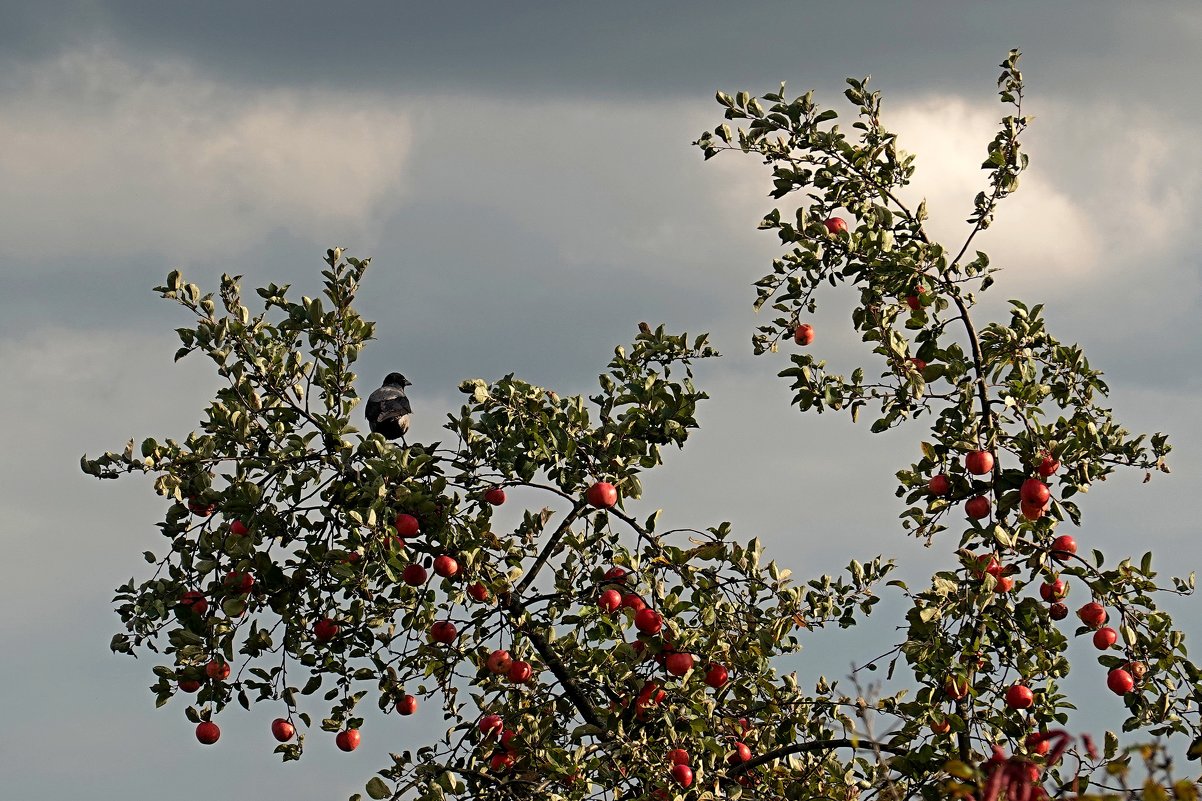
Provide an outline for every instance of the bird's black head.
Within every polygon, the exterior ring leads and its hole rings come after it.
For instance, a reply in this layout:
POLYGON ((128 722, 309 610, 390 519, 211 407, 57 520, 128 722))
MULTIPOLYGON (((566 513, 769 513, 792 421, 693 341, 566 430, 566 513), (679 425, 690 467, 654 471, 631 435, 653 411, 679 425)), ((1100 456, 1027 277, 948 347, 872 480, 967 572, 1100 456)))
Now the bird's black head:
POLYGON ((398 386, 402 387, 410 386, 411 382, 406 379, 402 374, 395 372, 388 374, 384 380, 383 385, 386 386, 398 386))

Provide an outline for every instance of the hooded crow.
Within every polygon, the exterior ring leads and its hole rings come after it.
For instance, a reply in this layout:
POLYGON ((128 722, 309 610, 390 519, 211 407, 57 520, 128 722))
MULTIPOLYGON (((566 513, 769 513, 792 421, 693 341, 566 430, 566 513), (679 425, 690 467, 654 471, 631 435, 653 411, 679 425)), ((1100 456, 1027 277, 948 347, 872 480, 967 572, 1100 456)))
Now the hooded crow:
POLYGON ((405 387, 412 385, 402 374, 394 372, 387 375, 381 387, 377 389, 369 396, 364 412, 372 433, 379 433, 388 440, 403 439, 409 428, 409 421, 412 411, 410 403, 405 393, 405 387))

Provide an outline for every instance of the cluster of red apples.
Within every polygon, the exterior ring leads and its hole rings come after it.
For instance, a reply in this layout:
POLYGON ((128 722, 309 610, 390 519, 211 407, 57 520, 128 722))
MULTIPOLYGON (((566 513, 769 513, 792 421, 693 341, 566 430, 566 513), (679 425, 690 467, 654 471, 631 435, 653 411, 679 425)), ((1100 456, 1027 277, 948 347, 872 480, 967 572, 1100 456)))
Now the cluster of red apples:
MULTIPOLYGON (((1024 480, 1019 491, 1019 511, 1027 521, 1036 521, 1043 517, 1050 506, 1051 492, 1044 480, 1056 473, 1060 468, 1060 462, 1052 456, 1044 454, 1034 469, 1039 477, 1031 477, 1024 480)), ((988 476, 994 472, 995 459, 992 453, 986 450, 977 450, 968 453, 964 459, 965 470, 972 476, 988 476)), ((973 492, 964 503, 965 514, 971 519, 980 520, 989 517, 993 506, 986 495, 973 492)), ((952 493, 952 479, 944 472, 931 477, 928 482, 928 491, 932 496, 945 497, 952 493)))
MULTIPOLYGON (((533 678, 534 668, 528 661, 512 659, 507 651, 497 649, 488 657, 487 667, 490 672, 503 675, 513 684, 525 684, 533 678)), ((618 489, 610 482, 601 481, 588 486, 584 500, 595 509, 610 509, 618 503, 618 489)), ((230 571, 224 579, 219 590, 223 598, 231 595, 248 596, 255 588, 255 578, 250 572, 230 571)), ((311 628, 312 640, 319 644, 327 644, 337 639, 343 629, 341 623, 334 617, 324 617, 315 621, 311 628)), ((203 619, 209 610, 209 602, 204 593, 190 589, 179 597, 178 610, 203 619)), ((420 520, 411 514, 399 513, 394 520, 395 538, 400 544, 421 533, 420 520)), ((459 631, 451 620, 438 620, 429 627, 428 636, 433 643, 449 645, 456 641, 459 631)), ((494 771, 507 769, 514 761, 513 732, 497 731, 504 751, 494 755, 490 763, 494 771)), ((438 577, 451 580, 461 575, 461 563, 451 554, 442 554, 433 559, 432 570, 438 577)), ((203 667, 203 674, 208 681, 223 682, 229 679, 232 667, 224 659, 214 658, 203 667)), ((422 564, 413 562, 403 569, 401 579, 407 586, 416 587, 426 584, 429 574, 422 564)), ((200 744, 210 745, 218 742, 221 733, 219 726, 210 720, 203 720, 196 726, 195 735, 200 744)), ((290 719, 278 718, 271 723, 272 736, 279 742, 286 743, 295 738, 296 730, 290 719)), ((337 747, 344 752, 356 751, 361 741, 360 732, 352 727, 337 733, 335 740, 337 747)), ((491 597, 488 589, 482 582, 472 582, 466 589, 466 594, 475 602, 485 602, 491 597)), ((403 693, 395 706, 400 715, 413 715, 418 707, 418 698, 403 693)), ((493 506, 500 506, 507 500, 503 487, 493 486, 483 493, 483 500, 493 506)), ((183 693, 196 693, 202 688, 202 680, 181 676, 177 685, 183 693)), ((209 517, 217 510, 215 505, 189 502, 188 509, 199 517, 209 517)), ((230 535, 237 537, 246 536, 250 530, 240 519, 229 524, 230 535)), ((678 676, 686 673, 692 664, 682 670, 678 659, 669 670, 678 676)), ((643 609, 656 617, 655 631, 663 624, 657 611, 643 609)), ((363 558, 361 553, 351 552, 347 561, 356 562, 363 558)), ((644 617, 639 629, 649 626, 649 618, 644 617)), ((721 668, 721 684, 726 680, 725 668, 721 668)), ((500 719, 493 715, 488 715, 483 720, 500 719)))
MULTIPOLYGON (((1060 469, 1060 461, 1045 453, 1034 468, 1038 476, 1025 479, 1019 489, 1020 514, 1028 521, 1038 521, 1050 507, 1051 493, 1045 481, 1060 469)), ((1114 628, 1107 626, 1108 614, 1102 604, 1092 600, 1077 610, 1077 616, 1087 628, 1094 631, 1092 641, 1097 650, 1107 651, 1116 644, 1119 635, 1114 628)), ((1019 571, 1018 565, 1003 566, 993 554, 977 558, 971 572, 980 581, 987 574, 996 578, 995 591, 1006 594, 1014 589, 1012 574, 1019 571)), ((1058 621, 1068 617, 1069 608, 1063 601, 1068 596, 1069 584, 1055 574, 1039 586, 1040 597, 1049 605, 1049 617, 1058 621)), ((1144 675, 1146 668, 1143 663, 1132 661, 1127 666, 1110 670, 1106 685, 1119 696, 1134 690, 1135 681, 1144 675)), ((974 476, 984 476, 993 473, 995 465, 994 455, 985 449, 967 453, 964 460, 966 472, 974 476)), ((1009 687, 1005 694, 1006 705, 1013 709, 1028 709, 1034 704, 1034 692, 1020 680, 1009 687)), ((1071 535, 1059 535, 1053 539, 1049 549, 1050 557, 1065 563, 1077 553, 1077 543, 1071 535)), ((965 502, 965 512, 970 519, 979 520, 990 516, 991 506, 989 498, 982 494, 974 494, 965 502)), ((945 497, 951 493, 952 484, 948 474, 940 473, 929 478, 928 491, 932 496, 945 497)), ((944 687, 945 696, 953 700, 964 698, 968 692, 968 681, 960 677, 949 676, 944 687)), ((936 733, 946 733, 951 728, 944 719, 932 726, 936 733)))
MULTIPOLYGON (((642 656, 651 642, 658 643, 657 663, 672 677, 687 678, 700 661, 694 654, 676 650, 668 639, 663 615, 657 610, 648 606, 641 596, 628 590, 632 574, 622 567, 613 566, 604 573, 597 599, 598 610, 607 615, 628 615, 639 635, 632 645, 636 653, 642 656)), ((518 753, 514 740, 518 735, 506 728, 504 718, 491 713, 483 716, 478 723, 483 745, 491 746, 496 739, 496 748, 488 760, 492 772, 500 772, 511 768, 518 753)), ((488 655, 484 666, 488 671, 515 684, 521 684, 531 680, 533 668, 528 662, 514 659, 508 650, 496 649, 488 655)), ((636 719, 643 720, 648 710, 663 702, 667 694, 658 681, 648 679, 641 687, 633 706, 636 719)), ((692 786, 694 775, 687 751, 678 747, 669 753, 670 776, 682 789, 692 786)), ((729 669, 721 663, 711 662, 706 664, 703 682, 714 690, 722 687, 729 681, 729 669)), ((741 741, 734 746, 731 765, 750 759, 750 750, 741 741)), ((598 494, 596 500, 607 500, 611 496, 598 494)))

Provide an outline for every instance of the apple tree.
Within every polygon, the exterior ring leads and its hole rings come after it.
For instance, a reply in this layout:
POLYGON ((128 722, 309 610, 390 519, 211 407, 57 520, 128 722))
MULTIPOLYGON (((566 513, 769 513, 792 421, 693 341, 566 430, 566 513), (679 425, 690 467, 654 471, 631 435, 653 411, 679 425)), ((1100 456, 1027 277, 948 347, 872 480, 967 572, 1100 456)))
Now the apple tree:
POLYGON ((1077 346, 1054 339, 1040 306, 1011 301, 1009 320, 976 325, 975 298, 994 282, 994 266, 971 246, 1028 165, 1018 141, 1027 124, 1017 52, 1002 64, 1001 97, 1010 110, 986 153, 987 186, 973 202, 967 241, 948 248, 926 235, 924 206, 901 201, 915 166, 883 124, 880 97, 862 80, 849 80, 850 131, 809 95, 718 93, 727 121, 697 140, 707 159, 729 149, 755 155, 771 168, 774 199, 797 201, 764 217, 786 250, 756 286, 756 308, 773 312, 751 339, 758 355, 794 349, 784 370, 800 412, 846 411, 878 432, 923 421, 915 462, 898 471, 902 529, 945 549, 947 564, 922 588, 888 580, 893 564, 879 557, 850 563, 844 575, 798 578, 725 522, 703 530, 672 528, 670 512, 635 513, 643 473, 660 465, 664 448, 685 446, 706 395, 693 384, 693 365, 718 355, 706 339, 642 325, 631 346, 616 348, 592 396, 566 397, 511 376, 462 382, 463 406, 447 414, 443 442, 397 444, 359 430, 357 359, 376 331, 353 307, 370 262, 328 250, 321 294, 299 298, 274 283, 244 296, 239 276, 225 276, 211 294, 174 271, 156 291, 190 314, 176 359, 198 353, 212 362, 221 384, 194 431, 182 438, 145 439, 81 464, 99 479, 146 473, 165 504, 161 548, 145 554, 149 575, 118 588, 116 653, 155 653, 153 693, 160 707, 176 699, 204 745, 219 742, 221 712, 231 704, 266 704, 279 711, 263 744, 291 761, 314 736, 349 752, 365 737, 393 740, 418 708, 434 706, 446 727, 415 750, 399 750, 365 786, 370 798, 579 799, 1037 798, 1112 795, 1197 798, 1194 783, 1174 777, 1168 750, 1070 734, 1072 705, 1061 689, 1070 637, 1091 637, 1098 663, 1078 666, 1125 700, 1121 729, 1146 739, 1184 737, 1202 750, 1201 674, 1156 595, 1192 592, 1194 578, 1159 581, 1149 556, 1115 561, 1063 531, 1082 522, 1078 496, 1120 467, 1166 472, 1166 437, 1131 435, 1103 407, 1108 387, 1077 346), (815 628, 853 626, 884 593, 894 593, 905 611, 897 646, 864 666, 887 666, 887 679, 870 690, 778 669, 815 628), (811 355, 836 336, 807 323, 822 287, 843 284, 859 293, 850 318, 873 358, 844 377, 811 355), (511 496, 537 499, 509 517, 496 514, 511 496), (1141 757, 1148 767, 1146 786, 1130 764, 1141 757))

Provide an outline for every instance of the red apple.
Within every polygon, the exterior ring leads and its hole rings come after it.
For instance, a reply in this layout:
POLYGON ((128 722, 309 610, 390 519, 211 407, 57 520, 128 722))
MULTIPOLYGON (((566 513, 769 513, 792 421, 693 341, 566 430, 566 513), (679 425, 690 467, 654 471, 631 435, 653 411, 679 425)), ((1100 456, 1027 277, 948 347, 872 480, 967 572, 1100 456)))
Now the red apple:
POLYGON ((502 751, 493 754, 490 759, 489 764, 490 771, 495 772, 503 772, 509 769, 514 764, 515 760, 511 754, 502 751))
POLYGON ((669 751, 666 756, 670 764, 675 765, 687 765, 690 761, 690 756, 686 750, 682 748, 674 748, 669 751))
POLYGON ((974 565, 970 568, 976 579, 983 579, 986 574, 994 576, 996 578, 1002 574, 1003 569, 1001 565, 993 554, 984 554, 986 555, 976 556, 974 565))
POLYGON ((313 627, 314 638, 320 642, 327 642, 335 638, 340 630, 339 624, 334 620, 330 618, 323 618, 315 623, 313 627))
POLYGON ((1132 661, 1127 664, 1126 668, 1136 680, 1142 679, 1147 672, 1147 668, 1144 662, 1140 661, 1132 661))
POLYGON ((947 734, 951 729, 950 722, 945 718, 941 718, 931 723, 930 727, 932 732, 939 735, 947 734))
POLYGON ((991 452, 983 450, 977 450, 967 454, 965 458, 965 465, 968 472, 974 475, 984 475, 992 472, 994 465, 994 457, 991 452))
POLYGON ((187 591, 180 596, 179 605, 186 608, 199 617, 204 617, 208 607, 207 601, 201 592, 195 591, 187 591))
POLYGON ((737 765, 749 761, 752 756, 750 748, 744 742, 736 742, 733 746, 733 750, 728 756, 727 760, 730 765, 737 765))
POLYGON ((828 232, 835 235, 848 232, 848 223, 842 218, 833 216, 823 221, 828 232))
POLYGON ((808 324, 798 324, 794 330, 793 337, 796 344, 802 346, 807 346, 813 342, 815 335, 812 325, 808 324))
POLYGON ((628 574, 626 570, 619 566, 614 566, 605 571, 603 577, 603 581, 613 583, 626 584, 628 574))
POLYGON ((1006 691, 1005 696, 1006 703, 1010 708, 1017 709, 1026 709, 1031 707, 1034 702, 1034 696, 1032 690, 1028 687, 1020 683, 1012 684, 1006 691))
POLYGON ((489 597, 489 593, 487 588, 483 583, 476 582, 471 584, 467 588, 467 594, 474 600, 478 602, 485 602, 489 597))
POLYGON ((1038 479, 1032 478, 1027 478, 1022 484, 1020 490, 1020 498, 1027 503, 1033 505, 1041 507, 1050 499, 1050 489, 1046 484, 1038 479))
POLYGON ((1051 556, 1059 561, 1066 561, 1073 555, 1077 554, 1077 544, 1074 538, 1070 535, 1060 535, 1053 540, 1051 547, 1051 556))
POLYGON ((396 704, 396 709, 399 714, 407 716, 415 713, 418 707, 418 700, 414 695, 404 694, 396 704))
POLYGON ((949 675, 945 680, 943 689, 946 696, 950 699, 955 700, 959 700, 966 697, 969 692, 969 683, 967 679, 959 676, 949 675))
POLYGON ((712 688, 717 689, 722 687, 727 683, 729 676, 728 670, 724 665, 715 663, 710 665, 705 676, 705 683, 712 688))
POLYGON ((217 724, 210 721, 203 721, 196 726, 195 735, 199 742, 206 745, 210 745, 216 743, 220 737, 221 732, 217 724))
POLYGON ((295 734, 295 728, 293 724, 284 718, 276 718, 271 725, 271 731, 275 739, 280 742, 287 742, 291 740, 295 734))
POLYGON ((1068 616, 1068 608, 1064 603, 1057 602, 1050 605, 1049 610, 1049 615, 1052 620, 1062 620, 1068 616))
POLYGON ((225 680, 231 675, 231 666, 226 662, 219 662, 214 660, 208 662, 205 667, 205 674, 208 678, 216 680, 225 680))
POLYGON ((927 363, 922 359, 916 357, 912 357, 907 360, 917 372, 921 373, 926 369, 927 363))
POLYGON ((940 473, 931 477, 928 483, 928 490, 932 495, 941 496, 946 495, 950 492, 951 486, 949 478, 944 474, 940 473))
POLYGON ((413 563, 406 566, 402 572, 402 579, 405 584, 412 586, 419 586, 423 584, 427 581, 428 575, 426 569, 421 565, 417 563, 413 563))
POLYGON ((1117 643, 1118 636, 1117 631, 1110 627, 1104 627, 1097 630, 1094 634, 1092 640, 1094 647, 1100 650, 1107 650, 1117 643))
POLYGON ((226 576, 223 582, 226 588, 235 593, 240 594, 248 594, 254 585, 255 580, 252 574, 248 572, 231 571, 226 576))
POLYGON ((694 664, 694 657, 692 654, 676 652, 667 656, 665 664, 668 673, 674 676, 683 676, 691 670, 694 664))
POLYGON ((662 616, 655 609, 645 608, 638 611, 635 616, 634 621, 636 628, 641 632, 647 634, 655 634, 660 632, 662 628, 662 616))
POLYGON ((185 693, 194 693, 198 691, 202 685, 201 681, 189 679, 182 679, 178 681, 178 686, 181 691, 185 693))
POLYGON ((618 590, 610 588, 603 591, 600 595, 598 601, 598 605, 602 612, 610 613, 616 610, 621 606, 622 600, 622 595, 618 590))
POLYGON ((216 510, 216 503, 207 503, 195 498, 190 498, 187 505, 190 512, 195 515, 202 517, 210 517, 216 510))
POLYGON ((406 538, 414 536, 420 531, 420 525, 418 520, 415 516, 405 513, 401 513, 396 516, 394 523, 398 538, 406 538))
POLYGON ((1132 691, 1134 687, 1134 680, 1131 674, 1126 670, 1122 668, 1116 668, 1109 672, 1107 680, 1107 685, 1110 690, 1118 695, 1123 695, 1132 691))
POLYGON ((1040 595, 1043 600, 1050 603, 1064 599, 1069 594, 1069 585, 1062 579, 1058 578, 1050 582, 1043 582, 1040 587, 1040 595))
POLYGON ((338 733, 336 737, 336 744, 339 749, 345 752, 350 752, 355 750, 360 745, 361 737, 359 730, 355 729, 347 729, 338 733))
POLYGON ((1028 753, 1039 755, 1044 755, 1048 754, 1050 747, 1050 738, 1046 733, 1038 732, 1031 732, 1025 739, 1025 743, 1028 753))
POLYGON ((249 531, 247 525, 240 520, 235 520, 230 523, 229 529, 231 534, 235 536, 245 536, 249 531))
POLYGON ((1100 604, 1096 602, 1091 602, 1082 606, 1076 613, 1085 626, 1094 629, 1098 629, 1106 622, 1108 615, 1104 607, 1100 604))
POLYGON ((1049 455, 1043 455, 1042 459, 1037 467, 1037 471, 1039 475, 1045 478, 1049 477, 1057 472, 1061 465, 1059 461, 1049 455))
POLYGON ((485 492, 484 499, 487 503, 493 506, 500 506, 506 501, 506 492, 500 487, 493 487, 485 492))
POLYGON ((921 290, 920 288, 916 293, 906 296, 905 301, 910 309, 916 311, 920 309, 922 305, 921 290))
POLYGON ((433 567, 434 572, 441 577, 446 578, 450 578, 456 575, 459 570, 459 564, 454 558, 448 555, 441 555, 434 560, 433 567))
POLYGON ((511 664, 507 673, 508 680, 512 683, 519 684, 528 682, 531 678, 533 673, 531 664, 523 660, 515 660, 511 664))
POLYGON ((675 764, 671 770, 671 777, 683 788, 687 788, 691 786, 694 777, 692 768, 685 764, 675 764))
POLYGON ((636 613, 646 609, 646 605, 639 595, 633 594, 627 594, 622 597, 621 607, 630 609, 636 613))
POLYGON ((486 663, 487 670, 495 674, 502 675, 507 674, 513 662, 512 658, 507 650, 498 649, 493 651, 489 656, 486 663))
POLYGON ((982 519, 988 517, 990 513, 990 502, 988 498, 984 496, 974 496, 967 501, 965 505, 965 511, 968 517, 972 519, 982 519))
POLYGON ((1020 500, 1020 512, 1023 518, 1029 521, 1036 521, 1042 518, 1046 511, 1046 505, 1040 505, 1032 504, 1024 500, 1020 500))
POLYGON ((606 482, 598 482, 589 487, 586 493, 586 500, 589 505, 595 508, 602 509, 608 509, 613 507, 617 504, 618 496, 617 489, 612 483, 606 482))
POLYGON ((997 580, 995 591, 1001 593, 1010 593, 1014 588, 1015 583, 1014 579, 1009 576, 1000 576, 997 580))
POLYGON ((457 636, 457 628, 451 621, 437 621, 430 627, 430 636, 436 642, 442 644, 449 644, 454 642, 457 636))
POLYGON ((516 753, 518 749, 518 745, 515 741, 519 734, 517 731, 505 729, 500 738, 500 745, 510 753, 516 753))
POLYGON ((487 714, 480 719, 478 723, 478 730, 485 739, 495 736, 499 736, 505 727, 502 718, 496 714, 487 714))
POLYGON ((640 692, 635 707, 637 720, 642 720, 648 707, 657 705, 663 701, 666 696, 665 691, 661 689, 657 683, 649 681, 645 683, 640 692))

